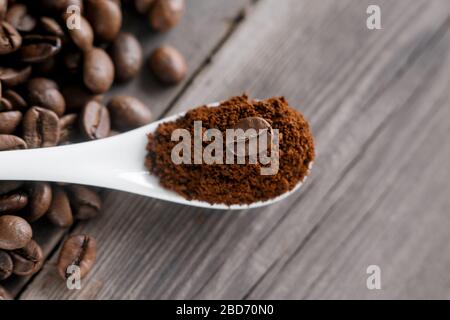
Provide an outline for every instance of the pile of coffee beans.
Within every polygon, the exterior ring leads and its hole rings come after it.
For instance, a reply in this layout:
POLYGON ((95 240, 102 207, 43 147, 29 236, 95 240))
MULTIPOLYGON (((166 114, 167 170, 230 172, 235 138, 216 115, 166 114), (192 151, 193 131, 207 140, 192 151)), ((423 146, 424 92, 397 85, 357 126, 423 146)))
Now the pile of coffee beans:
MULTIPOLYGON (((153 119, 150 110, 143 102, 133 97, 121 95, 104 102, 103 96, 113 84, 129 81, 138 75, 144 63, 143 50, 136 36, 122 30, 123 13, 129 6, 144 17, 143 22, 149 24, 149 28, 162 32, 170 30, 181 20, 185 7, 185 0, 138 0, 132 1, 104 0, 0 0, 0 151, 49 147, 105 138, 113 134, 136 128, 149 123, 153 119)), ((40 246, 33 238, 33 223, 43 217, 58 227, 69 228, 77 220, 88 220, 98 215, 102 206, 99 190, 83 186, 40 182, 1 181, 0 186, 0 283, 12 275, 28 276, 37 272, 43 264, 43 254, 40 246)), ((187 71, 186 61, 174 47, 163 46, 152 53, 148 61, 149 69, 158 80, 165 84, 177 84, 185 78, 187 71)), ((90 270, 95 260, 96 250, 95 239, 86 235, 76 235, 69 238, 63 246, 58 265, 59 273, 65 279, 67 266, 74 263, 80 265, 82 277, 90 270)), ((0 286, 0 299, 10 297, 0 286)))
POLYGON ((65 278, 71 274, 67 274, 68 267, 74 265, 80 268, 80 273, 81 279, 89 272, 93 265, 95 261, 96 257, 96 241, 91 237, 87 235, 71 235, 65 242, 61 250, 59 258, 57 264, 58 271, 62 278, 65 278))

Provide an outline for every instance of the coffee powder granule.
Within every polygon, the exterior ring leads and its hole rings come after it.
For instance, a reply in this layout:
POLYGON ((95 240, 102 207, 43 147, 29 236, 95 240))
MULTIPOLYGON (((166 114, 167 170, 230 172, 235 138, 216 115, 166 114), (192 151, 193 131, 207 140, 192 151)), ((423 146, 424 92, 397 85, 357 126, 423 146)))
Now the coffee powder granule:
MULTIPOLYGON (((275 97, 262 101, 250 100, 244 95, 240 97, 235 97, 223 102, 217 107, 202 106, 187 112, 186 115, 174 121, 160 124, 155 133, 148 136, 146 166, 150 172, 158 177, 162 186, 178 193, 187 199, 205 201, 212 204, 250 204, 257 201, 263 201, 271 199, 291 190, 309 174, 309 166, 314 160, 315 154, 313 137, 308 123, 300 113, 289 106, 284 97, 275 97), (242 119, 249 117, 259 117, 268 121, 273 129, 279 129, 279 171, 274 175, 260 175, 261 164, 248 164, 223 164, 174 164, 171 158, 172 148, 180 142, 171 140, 172 132, 176 129, 181 128, 189 130, 193 138, 194 130, 194 121, 201 121, 204 129, 217 128, 225 135, 225 129, 231 129, 242 119)), ((203 149, 209 143, 203 142, 203 149)), ((226 149, 224 140, 224 154, 226 149)))

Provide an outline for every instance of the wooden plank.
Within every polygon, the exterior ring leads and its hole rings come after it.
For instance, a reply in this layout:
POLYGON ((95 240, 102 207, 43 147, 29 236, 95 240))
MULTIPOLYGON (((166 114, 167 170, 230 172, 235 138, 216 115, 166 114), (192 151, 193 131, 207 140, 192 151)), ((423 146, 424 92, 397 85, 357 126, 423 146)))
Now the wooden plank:
MULTIPOLYGON (((402 125, 392 117, 402 110, 413 93, 422 83, 422 75, 430 75, 430 65, 422 67, 420 57, 429 55, 442 35, 442 29, 450 12, 450 5, 446 0, 418 1, 379 1, 383 9, 384 30, 373 32, 365 28, 367 1, 264 0, 258 3, 253 13, 245 20, 213 59, 213 63, 203 70, 173 108, 171 113, 202 103, 220 100, 246 89, 254 98, 283 94, 311 120, 318 145, 318 161, 303 191, 272 207, 236 213, 220 213, 174 205, 130 195, 110 193, 106 202, 108 214, 87 225, 78 226, 75 232, 87 232, 98 238, 100 244, 99 261, 79 292, 67 291, 49 262, 20 297, 26 299, 57 298, 146 298, 283 298, 304 297, 318 289, 304 291, 302 271, 320 275, 327 266, 315 265, 313 260, 303 268, 295 267, 305 249, 338 203, 339 195, 345 190, 352 196, 362 185, 351 186, 350 174, 378 136, 386 146, 391 136, 378 134, 379 129, 402 125), (411 68, 415 77, 407 77, 411 68)), ((368 163, 360 172, 359 185, 373 176, 368 163)), ((308 255, 321 257, 328 262, 326 253, 312 249, 308 255)), ((380 197, 375 194, 372 199, 369 188, 364 195, 374 202, 380 197)), ((402 172, 397 164, 391 161, 392 172, 402 172)), ((412 113, 413 124, 424 118, 412 113)), ((384 177, 371 178, 382 183, 384 177)), ((334 292, 338 292, 340 285, 335 283, 334 292)), ((351 207, 353 214, 359 207, 351 207)), ((339 237, 339 228, 333 234, 339 237)), ((386 187, 392 180, 386 179, 386 187)))
MULTIPOLYGON (((188 75, 184 81, 175 87, 164 86, 155 81, 146 65, 138 77, 129 83, 117 85, 108 93, 106 98, 113 95, 120 94, 132 95, 144 101, 151 109, 156 120, 173 102, 202 67, 208 61, 208 57, 212 54, 234 28, 243 12, 251 0, 187 0, 186 12, 180 24, 172 31, 162 34, 152 32, 145 18, 137 15, 130 10, 125 11, 124 30, 132 32, 137 36, 143 46, 144 57, 148 57, 155 48, 162 44, 169 44, 175 46, 185 57, 188 62, 189 70, 188 75)), ((42 245, 45 256, 48 256, 59 242, 66 231, 54 227, 44 221, 40 221, 34 227, 36 241, 42 245)), ((15 296, 30 279, 26 277, 14 277, 4 284, 15 296)))
MULTIPOLYGON (((362 150, 357 159, 342 177, 340 182, 327 194, 325 204, 317 209, 323 212, 321 221, 294 255, 280 259, 270 272, 254 289, 250 297, 274 298, 281 295, 288 298, 374 299, 414 299, 449 298, 450 292, 447 284, 444 280, 450 263, 448 244, 450 239, 447 228, 450 218, 448 214, 450 206, 449 189, 450 170, 447 164, 450 156, 449 134, 450 96, 448 89, 450 85, 450 24, 446 24, 445 38, 440 38, 438 44, 432 44, 420 59, 404 74, 399 82, 389 88, 373 105, 373 113, 388 106, 396 109, 388 120, 382 124, 362 150), (382 291, 368 290, 366 286, 366 268, 371 265, 379 265, 382 272, 382 291), (397 100, 403 94, 402 101, 397 100)), ((366 123, 372 115, 368 114, 360 122, 366 123)), ((301 210, 297 206, 290 211, 301 210)))

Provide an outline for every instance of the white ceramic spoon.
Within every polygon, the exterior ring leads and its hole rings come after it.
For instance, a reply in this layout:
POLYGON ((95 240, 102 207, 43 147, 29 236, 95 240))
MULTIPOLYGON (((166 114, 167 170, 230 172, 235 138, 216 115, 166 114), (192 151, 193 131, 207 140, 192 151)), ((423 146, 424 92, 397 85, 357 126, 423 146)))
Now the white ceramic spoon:
MULTIPOLYGON (((256 202, 249 205, 235 205, 229 206, 222 204, 211 204, 199 201, 190 201, 171 191, 161 187, 156 176, 150 174, 144 165, 146 154, 147 134, 154 132, 159 124, 173 120, 185 114, 181 113, 158 121, 137 129, 112 137, 94 141, 48 148, 0 152, 0 180, 39 181, 62 182, 94 186, 124 191, 132 193, 186 205, 213 209, 236 210, 253 208, 270 205, 287 197, 302 186, 301 182, 291 191, 271 200, 262 202, 256 202)), ((217 106, 217 102, 208 106, 217 106)))

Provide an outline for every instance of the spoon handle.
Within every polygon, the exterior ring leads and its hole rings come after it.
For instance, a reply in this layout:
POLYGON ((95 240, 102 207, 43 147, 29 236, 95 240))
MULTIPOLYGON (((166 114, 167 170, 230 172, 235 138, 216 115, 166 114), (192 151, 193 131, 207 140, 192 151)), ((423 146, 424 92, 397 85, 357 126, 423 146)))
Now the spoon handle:
POLYGON ((109 138, 88 142, 70 145, 47 148, 9 151, 0 152, 0 180, 43 181, 75 183, 110 188, 121 188, 124 183, 124 173, 129 173, 145 171, 144 164, 145 155, 146 137, 144 130, 134 130, 134 131, 109 138))
POLYGON ((92 177, 102 173, 99 169, 99 162, 101 154, 102 145, 96 141, 82 144, 48 148, 23 150, 8 151, 0 152, 0 180, 44 181, 84 183, 92 177))

